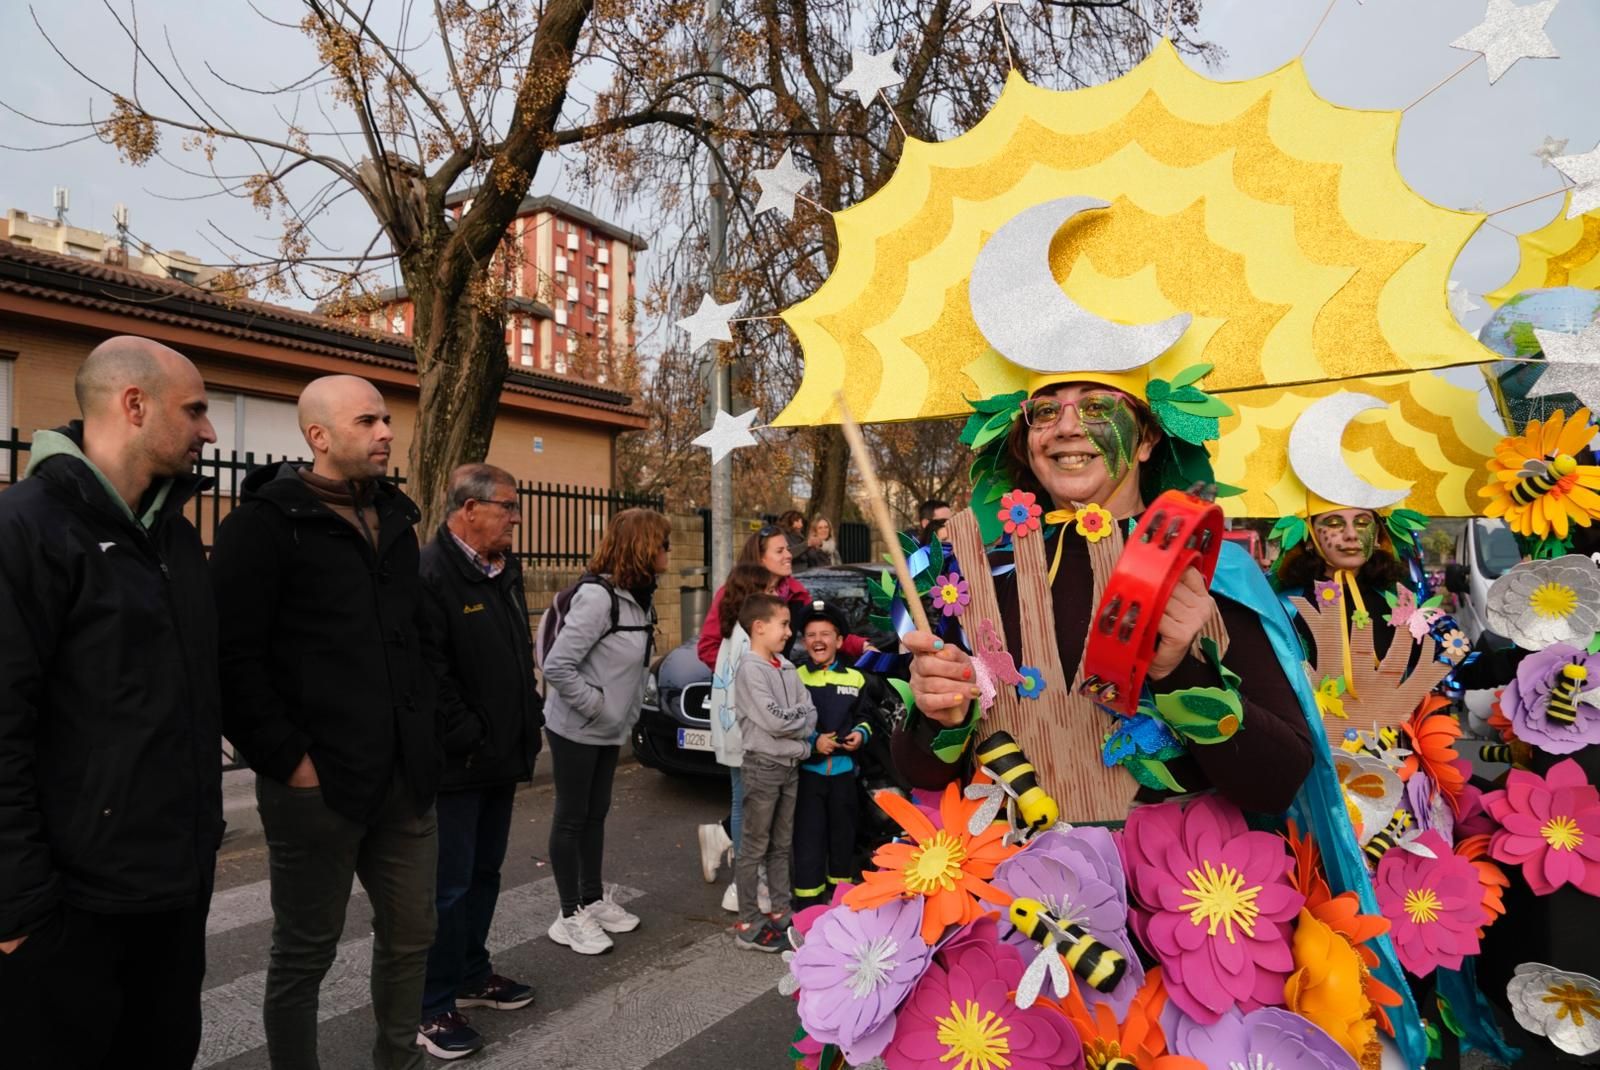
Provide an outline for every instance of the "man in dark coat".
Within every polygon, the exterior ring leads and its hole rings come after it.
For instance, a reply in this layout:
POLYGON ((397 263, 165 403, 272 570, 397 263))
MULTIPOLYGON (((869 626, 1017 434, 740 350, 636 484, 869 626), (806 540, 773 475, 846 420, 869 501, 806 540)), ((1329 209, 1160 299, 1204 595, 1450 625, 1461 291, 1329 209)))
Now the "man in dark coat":
POLYGON ((214 603, 200 538, 181 511, 206 483, 191 472, 204 444, 215 441, 202 378, 187 358, 148 339, 123 336, 102 342, 84 361, 74 383, 83 422, 35 434, 27 477, 0 496, 0 1007, 8 1024, 0 1063, 9 1067, 97 1067, 131 1059, 148 1066, 188 1067, 199 1050, 205 926, 223 825, 214 603))
POLYGON ((533 678, 532 640, 520 566, 510 551, 521 514, 515 481, 509 473, 488 464, 470 464, 452 473, 448 518, 422 552, 421 570, 429 620, 423 646, 439 686, 439 714, 446 765, 437 806, 440 844, 436 902, 439 928, 429 957, 418 1042, 437 1058, 454 1059, 473 1053, 484 1043, 459 1009, 477 1007, 515 1011, 533 1002, 533 988, 494 973, 486 944, 500 886, 500 870, 507 848, 517 783, 530 780, 540 743, 543 709, 533 678))
POLYGON ((274 928, 262 1015, 273 1068, 317 1066, 317 1008, 320 983, 335 958, 353 878, 359 875, 373 909, 372 993, 379 1034, 373 1053, 376 1067, 422 1066, 415 1030, 427 953, 433 938, 437 839, 433 804, 440 774, 431 677, 423 663, 419 631, 423 594, 418 572, 417 507, 384 477, 393 437, 387 407, 370 382, 338 375, 311 382, 299 398, 300 424, 315 460, 258 470, 245 479, 239 504, 218 528, 212 560, 218 603, 226 733, 255 770, 258 804, 268 845, 274 928))

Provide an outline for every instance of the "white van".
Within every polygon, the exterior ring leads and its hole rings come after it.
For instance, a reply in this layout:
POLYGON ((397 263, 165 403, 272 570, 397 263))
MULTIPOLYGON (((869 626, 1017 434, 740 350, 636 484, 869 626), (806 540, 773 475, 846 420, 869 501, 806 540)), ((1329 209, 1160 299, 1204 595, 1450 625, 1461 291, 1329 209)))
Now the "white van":
POLYGON ((1458 607, 1453 616, 1469 639, 1476 644, 1483 634, 1491 633, 1486 620, 1487 591, 1496 579, 1522 560, 1516 536, 1501 519, 1474 518, 1466 523, 1457 539, 1454 563, 1446 567, 1445 588, 1457 596, 1458 607))

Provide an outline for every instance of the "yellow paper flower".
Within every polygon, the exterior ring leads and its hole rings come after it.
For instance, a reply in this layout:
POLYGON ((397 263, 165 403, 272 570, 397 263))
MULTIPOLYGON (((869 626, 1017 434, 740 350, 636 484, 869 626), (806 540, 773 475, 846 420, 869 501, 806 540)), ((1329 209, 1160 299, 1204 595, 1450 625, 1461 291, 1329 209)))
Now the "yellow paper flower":
POLYGON ((1364 965, 1359 954, 1347 939, 1337 933, 1327 924, 1303 908, 1299 915, 1292 946, 1295 969, 1285 984, 1286 1006, 1323 1029, 1350 1054, 1359 1061, 1375 1039, 1376 1025, 1364 983, 1364 965))
POLYGON ((1569 418, 1560 409, 1544 421, 1530 420, 1523 435, 1503 438, 1488 465, 1492 483, 1479 492, 1490 499, 1483 512, 1488 518, 1502 517, 1515 533, 1526 536, 1567 538, 1571 524, 1587 527, 1600 515, 1600 466, 1578 464, 1573 457, 1593 439, 1596 430, 1589 410, 1581 407, 1569 418))
POLYGON ((1113 515, 1101 506, 1090 502, 1076 511, 1075 531, 1090 542, 1097 542, 1109 535, 1115 522, 1113 515))

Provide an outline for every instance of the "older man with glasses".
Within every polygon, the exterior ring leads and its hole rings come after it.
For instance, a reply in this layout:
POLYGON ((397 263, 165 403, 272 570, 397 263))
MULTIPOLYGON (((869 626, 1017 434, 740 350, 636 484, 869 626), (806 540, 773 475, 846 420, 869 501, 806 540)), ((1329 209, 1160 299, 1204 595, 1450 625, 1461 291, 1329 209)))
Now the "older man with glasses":
POLYGON ((534 1001, 533 988, 494 973, 486 943, 496 904, 518 782, 530 780, 539 748, 544 709, 533 680, 531 638, 520 565, 511 550, 521 517, 515 482, 509 473, 488 464, 469 464, 452 473, 447 520, 422 552, 420 570, 426 594, 424 651, 439 682, 439 717, 446 762, 437 805, 440 836, 436 900, 439 931, 429 956, 417 1042, 435 1057, 454 1060, 479 1050, 484 1042, 461 1013, 462 1008, 519 1009, 534 1001))

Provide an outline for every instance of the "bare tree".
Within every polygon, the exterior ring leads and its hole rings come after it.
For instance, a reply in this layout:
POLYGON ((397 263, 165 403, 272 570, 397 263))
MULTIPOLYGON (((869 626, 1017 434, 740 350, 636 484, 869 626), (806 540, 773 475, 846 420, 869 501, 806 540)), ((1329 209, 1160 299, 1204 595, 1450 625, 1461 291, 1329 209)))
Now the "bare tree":
MULTIPOLYGON (((697 306, 707 278, 704 201, 692 192, 723 181, 738 195, 731 230, 729 268, 715 286, 717 300, 743 302, 736 346, 725 356, 741 371, 741 392, 770 419, 792 394, 802 369, 798 348, 774 315, 813 291, 831 270, 838 251, 829 213, 850 206, 875 192, 892 174, 907 136, 937 141, 968 129, 987 113, 1013 68, 1039 84, 1062 88, 1097 84, 1132 68, 1167 30, 1177 47, 1208 61, 1220 53, 1193 37, 1201 0, 1042 0, 1041 4, 1002 8, 1007 33, 992 12, 979 20, 966 17, 967 0, 881 0, 870 7, 848 0, 725 0, 728 108, 720 149, 711 163, 682 128, 658 124, 630 136, 626 154, 610 152, 596 170, 656 203, 663 226, 676 226, 685 237, 657 269, 666 286, 656 313, 677 316, 697 306), (791 221, 774 212, 755 217, 753 169, 770 167, 785 148, 816 178, 791 221), (851 49, 879 52, 895 45, 903 82, 867 106, 834 85, 851 70, 851 49)), ((787 433, 768 432, 768 455, 809 454, 810 511, 835 518, 846 516, 848 456, 841 431, 831 426, 787 433)), ((906 486, 955 488, 965 476, 955 435, 885 430, 878 442, 939 449, 938 473, 907 474, 906 486)), ((649 81, 620 68, 600 98, 607 112, 636 111, 648 98, 649 81)), ((697 70, 705 66, 705 39, 691 26, 657 39, 664 51, 682 50, 674 65, 697 70)), ((605 138, 584 147, 607 151, 605 138)), ((740 508, 777 503, 743 500, 740 508)))

